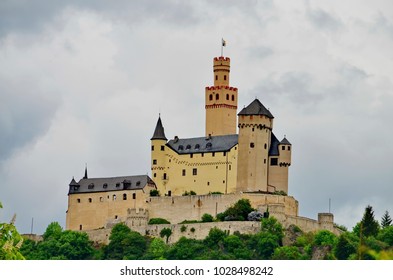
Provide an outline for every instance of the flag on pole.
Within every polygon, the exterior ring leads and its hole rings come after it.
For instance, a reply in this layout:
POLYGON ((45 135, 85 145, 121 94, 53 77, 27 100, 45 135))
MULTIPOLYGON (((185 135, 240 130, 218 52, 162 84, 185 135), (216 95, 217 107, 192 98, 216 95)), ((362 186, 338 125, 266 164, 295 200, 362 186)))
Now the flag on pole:
POLYGON ((226 42, 223 38, 222 41, 222 46, 226 46, 226 42))

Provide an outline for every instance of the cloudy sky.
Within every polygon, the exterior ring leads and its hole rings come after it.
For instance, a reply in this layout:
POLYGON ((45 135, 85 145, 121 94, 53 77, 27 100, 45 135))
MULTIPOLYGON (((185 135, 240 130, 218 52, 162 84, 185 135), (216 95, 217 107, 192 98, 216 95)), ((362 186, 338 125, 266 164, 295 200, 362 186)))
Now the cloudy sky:
POLYGON ((90 177, 150 174, 150 139, 160 112, 167 138, 204 136, 204 87, 213 83, 212 58, 220 55, 220 43, 222 36, 228 42, 223 54, 231 58, 231 84, 239 88, 239 108, 249 104, 256 96, 275 116, 274 133, 281 139, 285 134, 293 146, 289 191, 300 203, 300 215, 316 219, 317 213, 329 211, 329 197, 336 222, 351 228, 360 219, 367 204, 373 205, 378 220, 386 209, 393 214, 393 127, 393 5, 390 0, 278 1, 106 1, 2 0, 0 4, 0 197, 4 207, 0 212, 0 221, 9 220, 16 213, 18 230, 23 233, 30 232, 33 217, 35 233, 42 233, 50 222, 58 221, 64 228, 68 186, 73 176, 79 181, 87 163, 90 177))

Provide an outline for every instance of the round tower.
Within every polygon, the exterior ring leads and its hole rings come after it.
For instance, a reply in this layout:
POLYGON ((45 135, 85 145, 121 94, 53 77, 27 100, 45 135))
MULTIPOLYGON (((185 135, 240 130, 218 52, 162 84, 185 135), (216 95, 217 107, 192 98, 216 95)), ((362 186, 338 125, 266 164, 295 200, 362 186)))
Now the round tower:
POLYGON ((169 179, 167 172, 165 157, 166 151, 165 152, 166 147, 167 139, 164 132, 164 128, 161 121, 161 119, 159 116, 157 123, 153 136, 151 139, 151 165, 152 177, 157 187, 158 191, 162 194, 167 194, 166 185, 169 179))
POLYGON ((271 134, 273 123, 273 116, 262 104, 257 98, 252 103, 243 109, 238 115, 239 138, 238 139, 238 156, 237 179, 237 191, 247 192, 260 191, 268 191, 268 166, 269 150, 271 139, 271 134))
POLYGON ((213 75, 214 85, 209 87, 209 86, 205 88, 205 99, 206 121, 206 136, 213 135, 215 136, 220 135, 236 134, 236 117, 238 97, 238 89, 229 85, 230 73, 230 58, 220 56, 222 57, 215 57, 213 61, 213 75))

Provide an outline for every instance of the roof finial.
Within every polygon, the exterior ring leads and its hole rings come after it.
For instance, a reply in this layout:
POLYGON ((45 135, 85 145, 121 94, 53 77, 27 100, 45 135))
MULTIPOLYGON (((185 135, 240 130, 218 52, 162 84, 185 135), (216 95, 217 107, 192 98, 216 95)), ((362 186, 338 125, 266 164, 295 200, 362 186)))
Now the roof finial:
POLYGON ((87 162, 85 165, 85 173, 83 179, 88 179, 87 168, 87 162))
POLYGON ((221 57, 223 57, 223 47, 227 46, 226 45, 226 41, 222 38, 221 45, 221 57))

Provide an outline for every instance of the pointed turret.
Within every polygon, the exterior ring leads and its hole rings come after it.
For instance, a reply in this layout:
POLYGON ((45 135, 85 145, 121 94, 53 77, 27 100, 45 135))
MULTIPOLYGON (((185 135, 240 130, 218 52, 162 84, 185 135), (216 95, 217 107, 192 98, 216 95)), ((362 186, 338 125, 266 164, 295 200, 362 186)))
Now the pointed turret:
POLYGON ((163 140, 167 141, 167 139, 164 132, 164 128, 162 124, 160 116, 159 116, 154 133, 151 139, 149 140, 163 140))
POLYGON ((75 186, 79 186, 79 184, 75 181, 74 177, 73 177, 69 185, 71 187, 75 186))
POLYGON ((87 165, 86 163, 85 172, 83 179, 88 179, 87 169, 87 165))
POLYGON ((280 143, 280 144, 285 145, 291 145, 291 143, 287 140, 285 136, 284 137, 283 139, 280 143))

